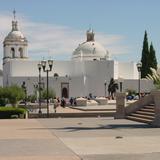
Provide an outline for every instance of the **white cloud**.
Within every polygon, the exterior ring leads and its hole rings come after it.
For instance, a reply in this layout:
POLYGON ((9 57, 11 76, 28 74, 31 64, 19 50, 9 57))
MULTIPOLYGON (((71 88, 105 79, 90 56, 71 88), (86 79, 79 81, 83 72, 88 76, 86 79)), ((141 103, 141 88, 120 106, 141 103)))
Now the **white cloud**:
MULTIPOLYGON (((66 26, 62 26, 54 24, 51 24, 37 23, 27 19, 23 16, 21 16, 18 21, 19 21, 19 27, 22 32, 27 38, 29 42, 28 48, 30 57, 36 59, 40 59, 44 56, 53 56, 55 59, 70 58, 74 49, 78 46, 79 43, 81 43, 86 40, 85 33, 85 31, 77 30, 66 26)), ((123 45, 122 42, 123 42, 125 37, 121 35, 111 35, 103 33, 96 32, 95 39, 104 45, 105 48, 112 54, 122 54, 127 53, 129 48, 128 47, 123 45)), ((11 23, 12 17, 7 16, 3 14, 0 14, 0 24, 1 22, 0 29, 0 41, 2 45, 2 43, 5 37, 11 29, 11 23)), ((2 46, 0 52, 2 53, 2 46)))

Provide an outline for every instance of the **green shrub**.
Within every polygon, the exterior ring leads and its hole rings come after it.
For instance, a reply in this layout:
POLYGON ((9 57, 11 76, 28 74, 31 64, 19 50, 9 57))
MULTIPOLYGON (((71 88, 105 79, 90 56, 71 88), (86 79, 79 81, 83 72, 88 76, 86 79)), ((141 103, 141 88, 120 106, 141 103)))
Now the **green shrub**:
POLYGON ((22 114, 23 116, 26 112, 26 110, 22 108, 8 107, 0 107, 0 119, 11 118, 16 117, 16 114, 18 118, 19 117, 20 118, 22 114))
POLYGON ((5 106, 7 103, 8 102, 6 98, 0 98, 0 106, 5 106))
POLYGON ((27 101, 34 103, 35 102, 37 98, 36 95, 30 95, 27 97, 27 101))
POLYGON ((24 90, 20 87, 16 85, 13 85, 9 87, 4 87, 3 89, 5 97, 7 98, 9 102, 13 107, 17 107, 18 100, 19 101, 23 99, 24 99, 25 95, 24 90))
POLYGON ((127 89, 126 91, 128 94, 126 95, 131 96, 132 96, 136 95, 136 91, 131 89, 127 89))
MULTIPOLYGON (((56 94, 54 90, 49 88, 48 93, 48 98, 50 99, 54 99, 52 98, 56 97, 56 94)), ((47 90, 45 88, 42 93, 42 99, 47 99, 47 90)))

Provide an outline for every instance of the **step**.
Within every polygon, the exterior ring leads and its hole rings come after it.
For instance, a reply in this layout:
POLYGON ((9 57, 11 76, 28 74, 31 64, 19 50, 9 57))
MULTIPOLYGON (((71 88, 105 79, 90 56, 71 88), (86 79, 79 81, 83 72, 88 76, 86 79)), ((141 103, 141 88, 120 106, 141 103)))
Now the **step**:
POLYGON ((140 118, 144 118, 152 120, 154 119, 154 116, 144 115, 142 114, 132 113, 131 116, 140 117, 140 118))
POLYGON ((150 109, 154 109, 156 107, 154 106, 144 106, 144 108, 150 109))
POLYGON ((154 109, 142 108, 139 110, 142 111, 150 112, 154 113, 156 111, 154 109))
POLYGON ((140 111, 136 111, 135 113, 146 115, 153 115, 154 117, 155 113, 154 112, 150 112, 142 111, 138 110, 140 111))
POLYGON ((144 118, 136 117, 129 115, 131 116, 127 116, 127 119, 139 122, 147 123, 151 123, 153 120, 148 119, 144 118))
POLYGON ((150 104, 147 106, 155 106, 155 104, 150 104))

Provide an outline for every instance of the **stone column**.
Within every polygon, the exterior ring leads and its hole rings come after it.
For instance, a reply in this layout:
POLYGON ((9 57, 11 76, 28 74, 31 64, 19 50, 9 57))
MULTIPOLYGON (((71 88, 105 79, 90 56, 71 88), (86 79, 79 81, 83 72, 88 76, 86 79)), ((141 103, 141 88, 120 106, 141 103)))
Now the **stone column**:
POLYGON ((125 117, 125 97, 126 97, 125 93, 117 93, 116 96, 116 112, 114 118, 117 119, 124 119, 125 117))
POLYGON ((152 123, 152 125, 156 127, 160 127, 160 92, 158 89, 156 92, 155 90, 152 94, 154 99, 155 107, 155 117, 152 123))

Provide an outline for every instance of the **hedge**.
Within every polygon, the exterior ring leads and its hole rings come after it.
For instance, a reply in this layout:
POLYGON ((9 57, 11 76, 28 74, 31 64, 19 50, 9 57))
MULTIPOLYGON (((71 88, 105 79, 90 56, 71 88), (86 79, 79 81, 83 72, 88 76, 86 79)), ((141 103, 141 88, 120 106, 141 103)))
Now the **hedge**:
POLYGON ((22 108, 7 107, 0 107, 0 119, 16 118, 20 118, 22 116, 23 118, 26 112, 26 110, 22 108))

